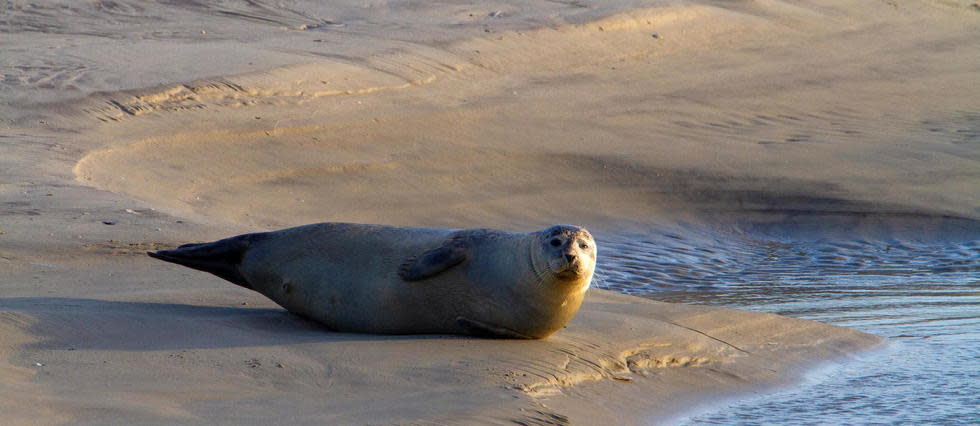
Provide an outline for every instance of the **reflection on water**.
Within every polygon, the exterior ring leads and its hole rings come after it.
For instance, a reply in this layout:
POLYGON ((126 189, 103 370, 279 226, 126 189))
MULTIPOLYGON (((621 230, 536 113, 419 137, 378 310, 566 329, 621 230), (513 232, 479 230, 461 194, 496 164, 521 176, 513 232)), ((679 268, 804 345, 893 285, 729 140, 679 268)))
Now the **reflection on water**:
POLYGON ((662 301, 714 305, 776 313, 849 327, 890 338, 892 347, 865 360, 851 363, 793 389, 760 398, 740 401, 682 421, 686 424, 888 424, 901 423, 978 424, 980 416, 980 235, 964 235, 943 241, 911 241, 891 238, 847 240, 768 240, 757 235, 727 234, 694 228, 671 232, 655 232, 641 236, 606 236, 602 240, 597 286, 662 301))

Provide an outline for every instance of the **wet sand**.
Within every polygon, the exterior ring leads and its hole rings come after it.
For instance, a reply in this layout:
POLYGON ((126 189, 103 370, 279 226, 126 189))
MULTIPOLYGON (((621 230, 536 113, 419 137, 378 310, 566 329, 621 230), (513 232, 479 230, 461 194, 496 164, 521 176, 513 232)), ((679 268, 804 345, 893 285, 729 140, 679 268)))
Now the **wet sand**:
POLYGON ((890 228, 949 233, 980 218, 978 143, 980 136, 980 53, 974 40, 980 17, 971 2, 745 2, 718 6, 715 2, 499 3, 492 7, 457 4, 338 5, 239 3, 173 5, 122 2, 6 4, 0 22, 5 37, 0 128, 0 334, 0 408, 14 423, 270 423, 508 422, 638 422, 666 416, 720 394, 788 382, 801 367, 876 346, 880 339, 850 330, 768 314, 659 303, 594 289, 571 326, 543 342, 512 342, 436 337, 386 337, 330 333, 285 313, 266 300, 210 276, 151 261, 143 251, 248 232, 324 220, 453 227, 491 226, 523 231, 565 221, 609 234, 694 223, 721 228, 808 229, 822 233, 830 222, 856 234, 890 228))

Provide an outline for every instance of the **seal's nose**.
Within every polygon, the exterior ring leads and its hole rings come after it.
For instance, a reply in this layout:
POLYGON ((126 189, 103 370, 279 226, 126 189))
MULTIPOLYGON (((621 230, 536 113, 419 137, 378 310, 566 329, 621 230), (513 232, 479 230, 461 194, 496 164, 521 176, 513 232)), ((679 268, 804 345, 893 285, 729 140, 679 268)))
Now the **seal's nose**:
POLYGON ((573 262, 576 258, 576 255, 573 253, 566 253, 564 256, 569 263, 573 262))

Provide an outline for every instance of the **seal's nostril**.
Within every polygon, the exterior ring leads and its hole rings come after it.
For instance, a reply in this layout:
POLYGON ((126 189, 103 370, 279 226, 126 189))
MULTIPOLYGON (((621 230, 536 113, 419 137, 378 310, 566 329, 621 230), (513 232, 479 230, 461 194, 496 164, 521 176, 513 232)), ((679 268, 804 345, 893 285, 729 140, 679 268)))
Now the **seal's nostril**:
POLYGON ((565 257, 568 262, 571 262, 575 260, 576 256, 575 254, 569 253, 564 255, 566 256, 565 257))

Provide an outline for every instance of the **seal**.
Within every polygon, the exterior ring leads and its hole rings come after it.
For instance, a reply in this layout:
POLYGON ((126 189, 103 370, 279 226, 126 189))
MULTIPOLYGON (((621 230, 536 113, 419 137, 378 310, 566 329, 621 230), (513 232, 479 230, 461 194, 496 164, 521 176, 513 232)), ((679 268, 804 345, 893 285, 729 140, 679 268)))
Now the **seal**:
POLYGON ((577 313, 593 275, 597 252, 593 236, 584 228, 562 224, 532 233, 514 233, 489 229, 452 230, 343 223, 319 223, 269 232, 246 234, 208 243, 185 244, 175 249, 146 253, 152 257, 210 273, 246 288, 258 291, 292 313, 309 318, 337 331, 385 334, 455 334, 507 338, 537 339, 547 337, 564 326, 577 313))

